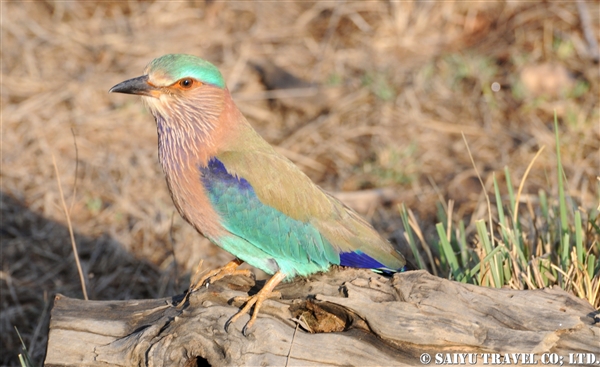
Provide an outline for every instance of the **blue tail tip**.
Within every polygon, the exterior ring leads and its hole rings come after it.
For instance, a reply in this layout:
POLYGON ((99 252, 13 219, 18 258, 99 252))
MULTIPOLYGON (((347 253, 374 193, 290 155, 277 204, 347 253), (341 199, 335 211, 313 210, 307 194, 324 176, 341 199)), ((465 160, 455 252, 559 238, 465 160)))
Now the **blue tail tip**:
POLYGON ((364 268, 371 269, 379 273, 387 275, 392 275, 398 272, 403 272, 410 269, 406 265, 399 269, 392 269, 386 266, 380 262, 374 259, 368 255, 360 251, 354 252, 346 252, 340 254, 340 265, 358 268, 364 268))

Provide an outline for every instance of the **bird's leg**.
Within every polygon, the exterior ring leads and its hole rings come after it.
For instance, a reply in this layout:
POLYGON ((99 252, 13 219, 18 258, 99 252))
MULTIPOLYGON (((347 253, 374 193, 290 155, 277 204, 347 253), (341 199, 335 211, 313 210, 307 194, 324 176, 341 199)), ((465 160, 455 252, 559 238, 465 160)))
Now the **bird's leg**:
POLYGON ((250 319, 244 327, 242 333, 247 336, 247 331, 251 328, 255 321, 264 300, 271 298, 281 298, 281 293, 272 290, 287 276, 280 271, 278 271, 269 279, 258 293, 252 296, 235 297, 233 301, 244 301, 246 302, 243 308, 226 322, 225 329, 227 331, 230 324, 234 323, 239 317, 249 312, 253 305, 254 308, 250 319))
MULTIPOLYGON (((213 270, 204 275, 197 281, 191 284, 182 301, 176 306, 180 308, 185 304, 191 294, 206 284, 208 286, 209 284, 221 279, 226 276, 233 275, 242 275, 250 277, 254 276, 250 270, 246 269, 236 269, 244 262, 241 260, 236 258, 228 263, 224 266, 213 270)), ((197 275, 202 265, 202 260, 198 265, 195 274, 197 275)))

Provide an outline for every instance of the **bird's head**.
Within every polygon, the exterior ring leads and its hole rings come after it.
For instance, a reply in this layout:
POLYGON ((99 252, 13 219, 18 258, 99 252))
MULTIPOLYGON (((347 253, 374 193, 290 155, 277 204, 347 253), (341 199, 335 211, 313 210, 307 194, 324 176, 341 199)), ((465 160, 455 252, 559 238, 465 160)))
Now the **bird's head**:
POLYGON ((196 56, 181 54, 168 54, 155 59, 145 68, 144 75, 124 81, 111 88, 109 92, 140 95, 159 123, 164 123, 167 127, 174 128, 182 127, 191 128, 209 129, 215 125, 224 107, 224 97, 227 92, 224 80, 218 69, 211 63, 196 56))

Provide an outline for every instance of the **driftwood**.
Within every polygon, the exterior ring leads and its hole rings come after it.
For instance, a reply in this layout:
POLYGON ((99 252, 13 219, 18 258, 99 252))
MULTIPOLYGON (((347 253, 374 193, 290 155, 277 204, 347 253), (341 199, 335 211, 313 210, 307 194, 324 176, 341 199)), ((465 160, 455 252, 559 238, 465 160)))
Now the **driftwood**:
POLYGON ((223 324, 238 310, 239 304, 230 305, 231 298, 259 290, 252 279, 240 276, 226 278, 192 294, 182 309, 172 306, 183 297, 149 300, 123 301, 84 301, 57 295, 51 317, 46 366, 196 366, 268 365, 281 366, 351 365, 358 366, 423 365, 418 358, 428 352, 435 359, 436 353, 479 353, 478 365, 483 364, 482 353, 533 353, 539 364, 542 353, 592 353, 600 357, 600 328, 597 313, 590 304, 559 289, 520 291, 479 287, 442 279, 421 271, 402 273, 388 279, 366 270, 350 269, 335 269, 330 272, 280 285, 282 300, 266 300, 257 321, 247 338, 240 332, 248 317, 243 317, 226 332, 223 324))

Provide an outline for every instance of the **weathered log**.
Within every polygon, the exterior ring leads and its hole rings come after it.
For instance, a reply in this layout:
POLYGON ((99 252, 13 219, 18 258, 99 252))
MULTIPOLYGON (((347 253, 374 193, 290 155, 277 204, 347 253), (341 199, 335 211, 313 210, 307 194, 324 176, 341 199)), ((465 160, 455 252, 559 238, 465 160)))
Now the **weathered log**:
POLYGON ((280 285, 282 300, 267 300, 249 336, 244 337, 240 330, 249 317, 243 317, 226 332, 223 325, 241 306, 229 304, 233 297, 255 292, 258 288, 252 279, 240 276, 226 278, 194 293, 181 309, 174 306, 182 297, 153 300, 118 301, 84 301, 57 295, 51 317, 46 366, 193 366, 199 364, 217 366, 248 365, 331 366, 422 365, 419 358, 422 353, 479 353, 478 365, 485 353, 534 353, 539 360, 541 353, 593 353, 600 359, 600 330, 597 311, 588 303, 559 289, 524 291, 485 288, 442 279, 421 271, 402 273, 388 279, 366 270, 336 269, 330 272, 280 285))

